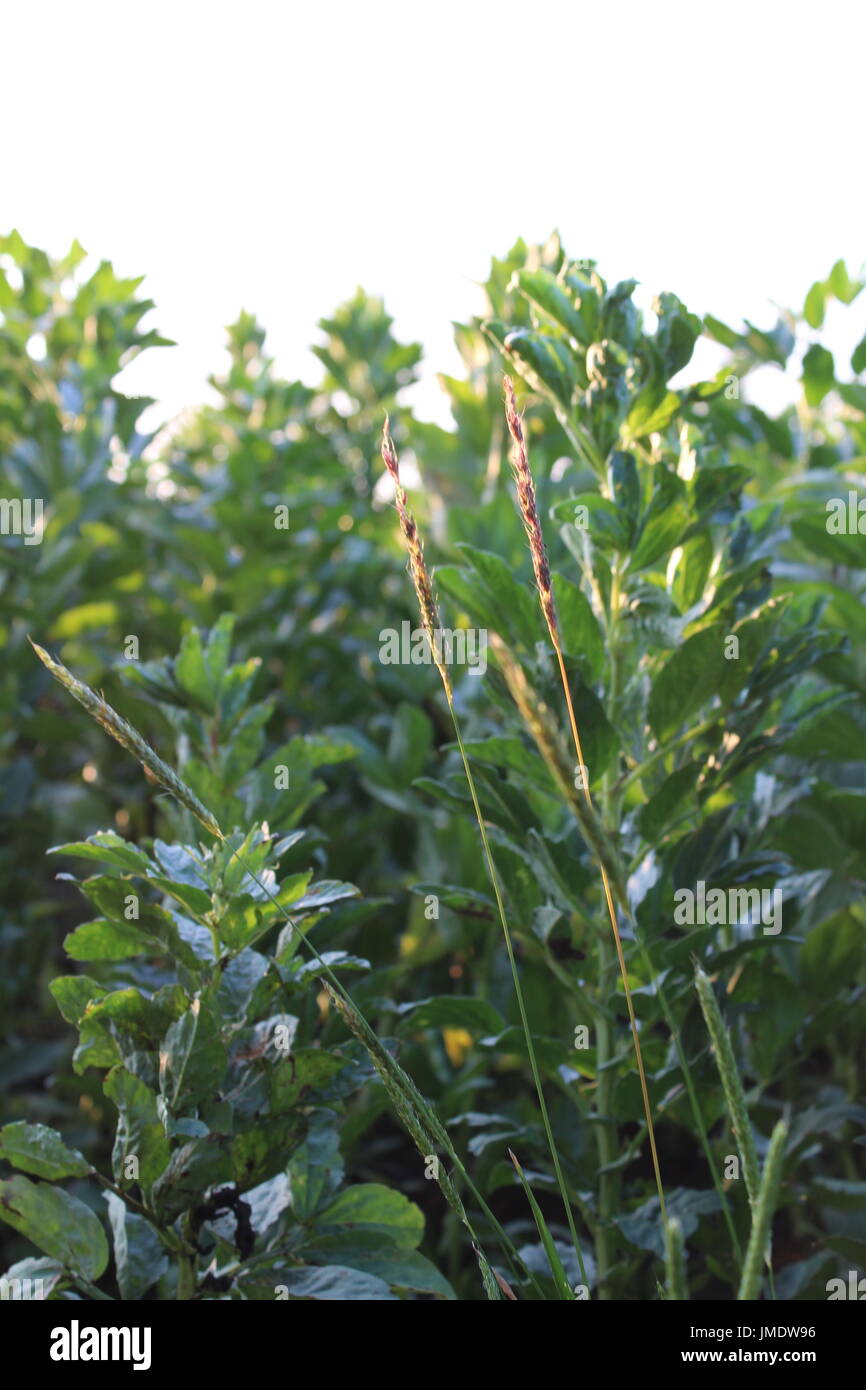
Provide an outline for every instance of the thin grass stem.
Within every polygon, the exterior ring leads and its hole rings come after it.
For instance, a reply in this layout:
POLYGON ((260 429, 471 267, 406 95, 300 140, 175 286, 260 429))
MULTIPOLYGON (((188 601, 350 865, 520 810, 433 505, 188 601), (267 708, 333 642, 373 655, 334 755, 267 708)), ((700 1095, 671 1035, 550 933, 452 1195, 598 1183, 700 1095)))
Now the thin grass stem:
MULTIPOLYGON (((535 493, 521 420, 517 408, 512 380, 507 375, 504 379, 507 423, 515 446, 513 462, 521 513, 528 540, 541 607, 556 656, 567 710, 570 729, 579 767, 585 768, 583 752, 566 670, 544 538, 535 499, 535 493)), ((666 1222, 666 1206, 658 1156, 651 1107, 636 1018, 609 876, 603 859, 599 857, 602 886, 615 944, 629 1017, 641 1089, 662 1221, 666 1222)), ((588 811, 594 812, 587 776, 583 776, 581 780, 588 811)))
POLYGON ((453 698, 453 686, 437 636, 441 626, 431 580, 424 558, 420 535, 399 476, 399 463, 386 416, 382 440, 382 457, 395 489, 395 501, 401 530, 409 557, 409 568, 418 601, 420 613, 432 657, 439 673, 451 717, 482 842, 488 873, 493 889, 503 933, 539 1108, 582 1280, 587 1283, 584 1261, 568 1194, 549 1118, 500 884, 453 698))

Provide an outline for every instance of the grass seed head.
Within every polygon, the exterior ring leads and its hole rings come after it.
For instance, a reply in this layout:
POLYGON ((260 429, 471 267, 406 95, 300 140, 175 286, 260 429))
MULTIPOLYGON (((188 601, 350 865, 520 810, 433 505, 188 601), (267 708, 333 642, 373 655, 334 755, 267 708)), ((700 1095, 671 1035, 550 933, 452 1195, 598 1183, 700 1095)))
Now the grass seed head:
POLYGON ((517 408, 512 379, 507 374, 504 378, 506 421, 513 443, 511 462, 517 488, 518 502, 529 545, 534 573, 544 616, 554 642, 558 645, 559 635, 558 623, 552 588, 549 563, 537 506, 534 484, 529 464, 522 420, 517 408))
POLYGON ((409 509, 407 496, 400 480, 398 458, 390 433, 387 415, 382 438, 382 458, 395 486, 395 500, 401 529, 409 558, 409 569, 418 600, 422 624, 427 637, 432 655, 444 685, 447 696, 450 700, 452 693, 451 679, 444 661, 437 633, 441 626, 430 575, 425 562, 421 540, 414 517, 409 509))
POLYGON ((211 834, 222 840, 222 832, 215 818, 177 774, 160 758, 138 732, 126 721, 99 695, 75 677, 65 666, 36 643, 29 639, 36 654, 52 675, 114 739, 140 762, 148 778, 168 792, 200 821, 211 834))

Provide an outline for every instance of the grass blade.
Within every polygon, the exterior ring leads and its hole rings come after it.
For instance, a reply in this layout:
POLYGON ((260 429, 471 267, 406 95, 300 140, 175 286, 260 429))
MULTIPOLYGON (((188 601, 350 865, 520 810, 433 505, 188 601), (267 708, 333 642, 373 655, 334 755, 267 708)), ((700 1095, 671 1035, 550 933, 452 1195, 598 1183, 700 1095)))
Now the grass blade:
POLYGON ((667 1219, 664 1226, 665 1240, 666 1295, 668 1300, 679 1301, 688 1301, 685 1280, 685 1256, 682 1226, 676 1217, 667 1219))
POLYGON ((563 1264, 543 1215, 519 1162, 513 1152, 509 1148, 508 1153, 529 1203, 542 1245, 546 1253, 555 1285, 561 1299, 575 1302, 575 1295, 571 1287, 563 1264))
POLYGON ((785 1145, 788 1134, 788 1124, 781 1119, 773 1130, 753 1211, 752 1225, 737 1297, 738 1301, 752 1301, 758 1298, 762 1263, 767 1259, 768 1244, 773 1216, 775 1212, 782 1169, 785 1145))
POLYGON ((697 964, 695 970, 695 983, 701 1007, 710 1037, 713 1052, 726 1099, 732 1131, 740 1152, 747 1192, 753 1209, 758 1199, 760 1176, 754 1136, 748 1115, 744 1091, 732 1048, 729 1034, 724 1022, 709 978, 697 964))

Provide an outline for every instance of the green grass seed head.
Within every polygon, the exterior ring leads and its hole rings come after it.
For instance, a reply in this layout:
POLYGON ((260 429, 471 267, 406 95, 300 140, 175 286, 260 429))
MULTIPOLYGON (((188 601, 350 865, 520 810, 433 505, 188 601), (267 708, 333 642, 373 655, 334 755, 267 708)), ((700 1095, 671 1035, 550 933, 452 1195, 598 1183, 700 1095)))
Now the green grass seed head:
POLYGON ((177 774, 163 762, 135 728, 122 718, 103 698, 77 679, 60 661, 53 657, 39 645, 28 638, 38 657, 54 677, 116 741, 137 759, 158 784, 194 815, 207 830, 219 839, 223 838, 218 822, 177 774))

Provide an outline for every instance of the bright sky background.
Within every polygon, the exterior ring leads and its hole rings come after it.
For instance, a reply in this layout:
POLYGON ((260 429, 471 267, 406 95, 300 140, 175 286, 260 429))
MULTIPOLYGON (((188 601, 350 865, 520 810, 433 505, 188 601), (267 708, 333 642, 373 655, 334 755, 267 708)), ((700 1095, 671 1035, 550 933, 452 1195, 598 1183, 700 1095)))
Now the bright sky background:
MULTIPOLYGON (((651 293, 672 288, 696 312, 773 324, 771 301, 800 306, 808 286, 842 256, 855 274, 866 256, 863 166, 864 9, 849 0, 779 3, 757 0, 587 4, 556 1, 468 0, 277 3, 273 0, 44 1, 6 7, 2 20, 0 224, 59 255, 76 235, 93 256, 110 258, 122 275, 147 274, 144 288, 159 306, 154 323, 180 346, 150 353, 125 374, 125 389, 155 395, 167 413, 206 397, 205 377, 223 364, 224 327, 243 306, 260 316, 282 369, 315 380, 319 366, 308 356, 317 321, 359 285, 384 296, 402 337, 422 339, 428 354, 416 402, 427 417, 445 419, 435 372, 459 369, 449 326, 480 308, 475 284, 518 235, 539 241, 557 226, 572 257, 596 257, 607 280, 636 275, 651 293)), ((828 323, 827 345, 849 352, 864 330, 861 300, 828 323)))

